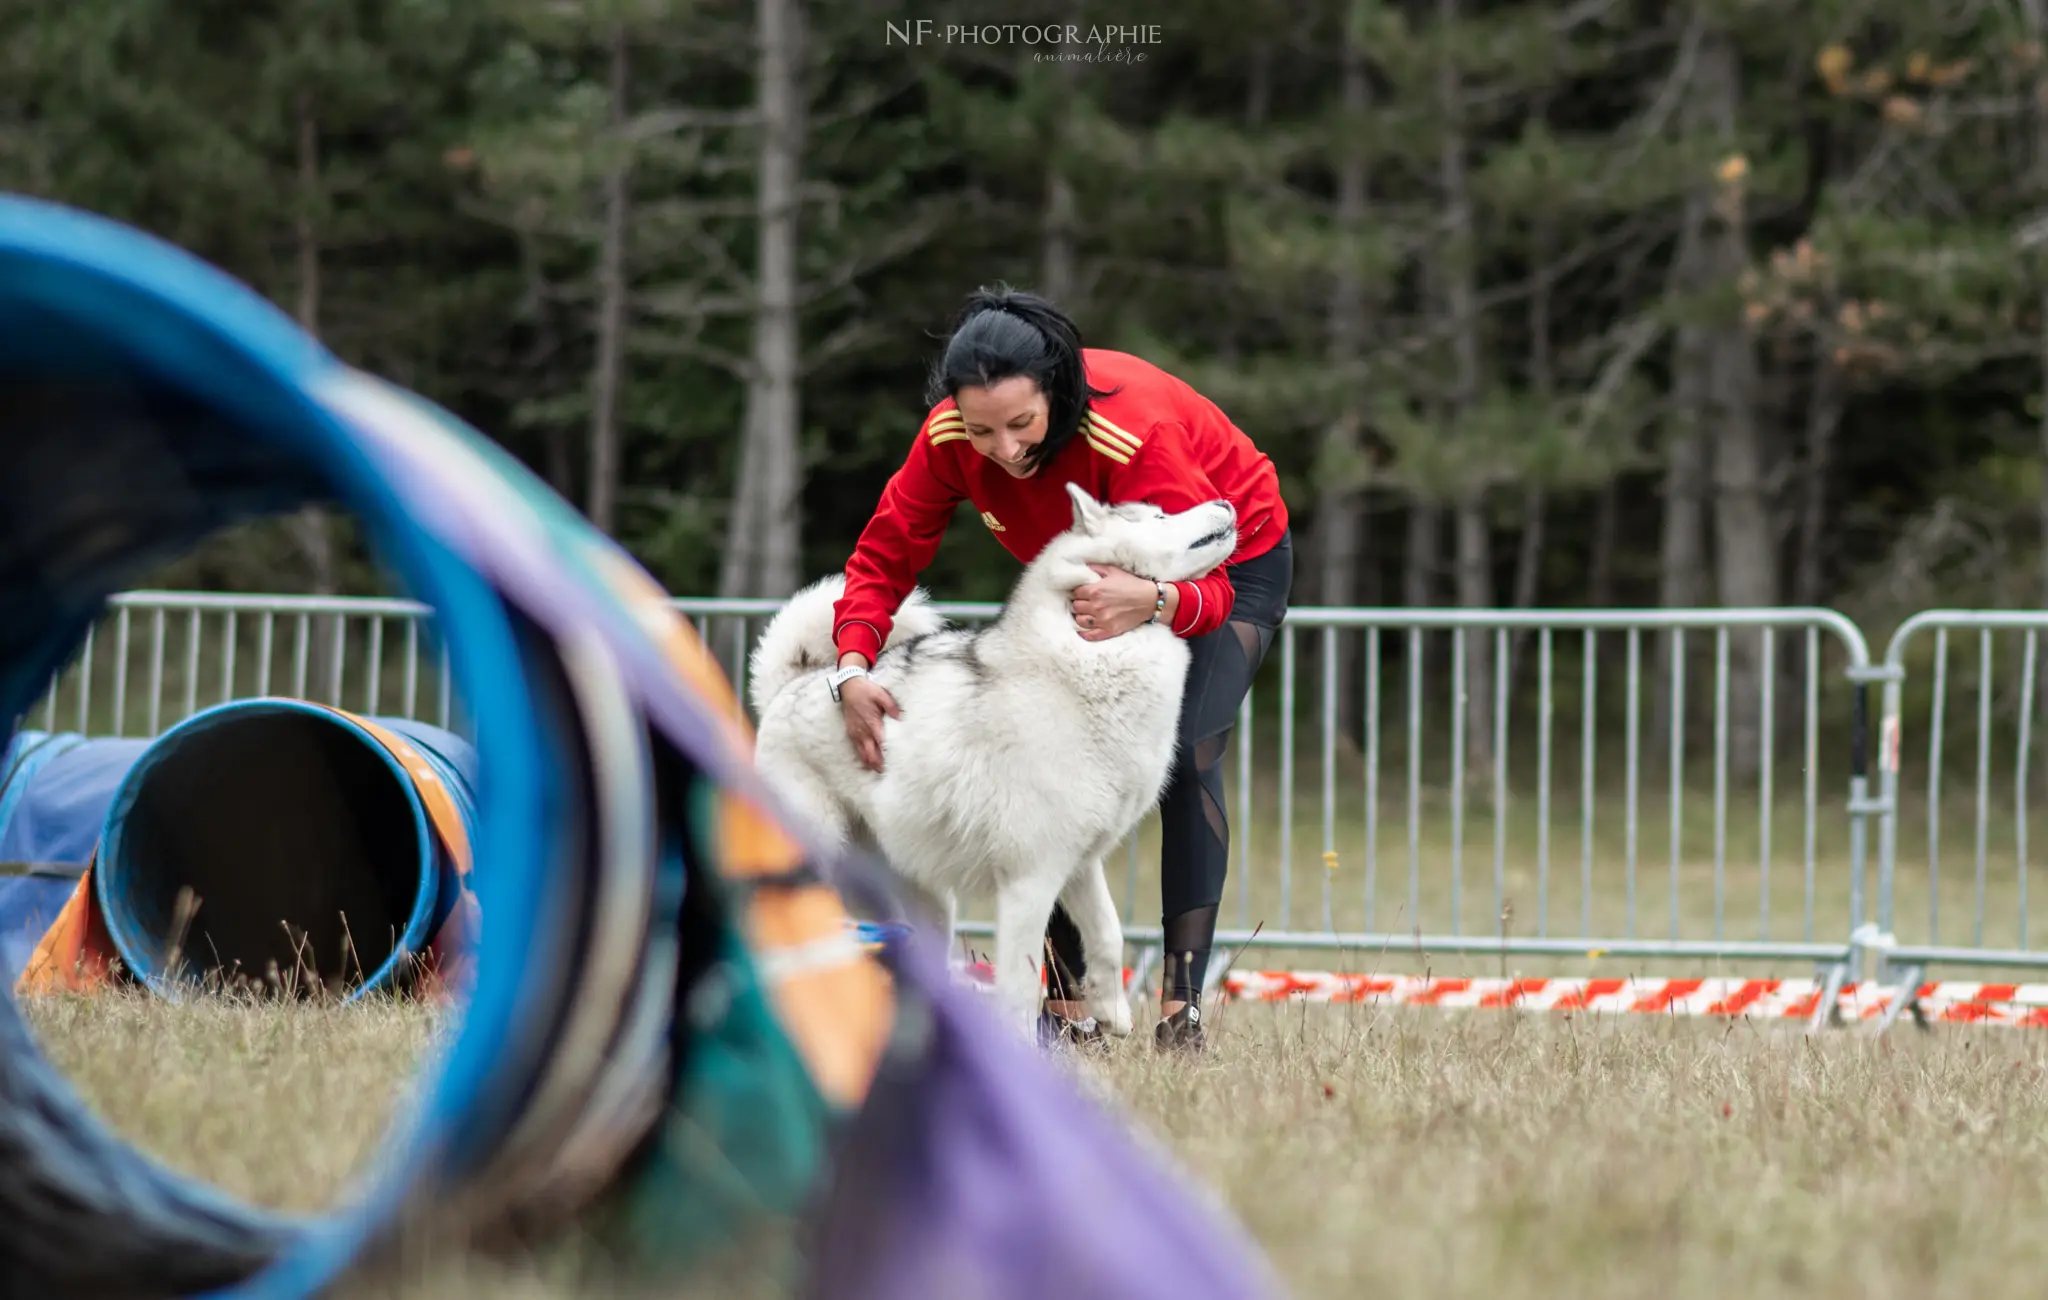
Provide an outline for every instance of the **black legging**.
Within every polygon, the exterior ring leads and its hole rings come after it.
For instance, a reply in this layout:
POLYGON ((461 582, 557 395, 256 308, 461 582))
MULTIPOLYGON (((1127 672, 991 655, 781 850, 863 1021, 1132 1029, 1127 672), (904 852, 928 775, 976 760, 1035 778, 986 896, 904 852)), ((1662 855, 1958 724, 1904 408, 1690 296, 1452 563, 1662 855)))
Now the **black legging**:
MULTIPOLYGON (((1235 594, 1231 616, 1222 627, 1190 641, 1191 658, 1178 728, 1179 741, 1173 769, 1161 800, 1161 907, 1167 1000, 1198 1002, 1206 973, 1228 866, 1229 834, 1223 787, 1223 759, 1243 702, 1287 607, 1293 574, 1291 530, 1269 551, 1228 568, 1235 594)), ((1078 996, 1086 968, 1079 931, 1063 908, 1056 906, 1046 931, 1054 963, 1049 987, 1053 997, 1078 996)))

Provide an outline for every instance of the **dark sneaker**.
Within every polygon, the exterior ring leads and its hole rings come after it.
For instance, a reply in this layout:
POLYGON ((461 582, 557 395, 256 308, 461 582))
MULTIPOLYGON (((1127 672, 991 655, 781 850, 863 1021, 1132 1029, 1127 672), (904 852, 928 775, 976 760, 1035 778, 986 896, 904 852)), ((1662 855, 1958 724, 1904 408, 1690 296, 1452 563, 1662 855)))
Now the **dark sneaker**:
POLYGON ((1104 1035, 1095 1018, 1089 1017, 1079 1020, 1070 1020, 1048 1010, 1042 1010, 1039 1017, 1037 1037, 1039 1045, 1044 1048, 1068 1046, 1093 1046, 1104 1042, 1104 1035))
POLYGON ((1201 1011, 1198 1005, 1189 1003, 1171 1016, 1160 1021, 1155 1030, 1155 1046, 1161 1050, 1200 1052, 1205 1048, 1201 1011))

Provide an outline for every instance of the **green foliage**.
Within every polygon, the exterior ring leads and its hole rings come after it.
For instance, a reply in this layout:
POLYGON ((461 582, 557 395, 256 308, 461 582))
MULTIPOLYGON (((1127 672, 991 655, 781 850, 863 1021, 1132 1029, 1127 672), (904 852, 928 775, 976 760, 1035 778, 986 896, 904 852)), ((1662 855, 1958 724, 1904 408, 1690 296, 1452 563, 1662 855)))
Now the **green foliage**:
MULTIPOLYGON (((1729 0, 1669 7, 1467 1, 1445 27, 1435 6, 1352 0, 1104 4, 1042 0, 999 20, 1159 27, 1125 62, 1062 63, 1025 44, 889 43, 887 7, 806 5, 804 174, 798 225, 806 569, 840 564, 924 414, 923 369, 960 294, 987 281, 1040 282, 1054 178, 1072 190, 1076 300, 1089 341, 1152 356, 1216 399, 1277 462, 1299 526, 1344 493, 1373 521, 1412 502, 1483 498, 1498 529, 1519 529, 1523 487, 1552 495, 1539 602, 1577 603, 1591 565, 1593 491, 1620 481, 1623 602, 1653 600, 1661 430, 1677 421, 1674 327, 1746 327, 1765 373, 1757 398, 1774 510, 1789 540, 1809 452, 1804 408, 1823 366, 1847 380, 1847 410, 1829 464, 1828 576, 1866 583, 1937 503, 1974 500, 2009 532, 2038 498, 2048 167, 2038 163, 2044 50, 2017 6, 1729 0), (1748 260, 1701 280, 1676 273, 1687 204, 1740 223, 1748 260), (1443 274, 1462 263, 1475 275, 1478 393, 1461 409, 1443 274), (1732 129, 1699 108, 1697 35, 1720 28, 1741 51, 1732 129), (1447 224, 1446 144, 1469 170, 1470 231, 1447 224), (1363 108, 1343 93, 1347 34, 1364 56, 1363 108), (1364 183, 1362 212, 1339 202, 1347 167, 1364 183)), ((757 268, 754 7, 735 0, 140 0, 111 6, 22 0, 0 13, 0 184, 128 219, 218 262, 294 310, 304 232, 318 245, 318 329, 336 352, 453 407, 582 500, 596 343, 606 171, 631 165, 619 535, 675 590, 709 590, 738 463, 757 268), (632 69, 624 130, 611 124, 608 38, 627 30, 632 69), (299 136, 310 119, 318 158, 308 181, 299 136)), ((966 511, 929 578, 946 595, 1000 596, 1016 566, 966 511)), ((300 580, 299 560, 273 529, 191 562, 193 580, 272 588, 300 580)), ((921 13, 939 26, 991 20, 955 0, 921 13)), ((1368 548, 1390 577, 1402 559, 1397 523, 1368 548)), ((372 581, 358 547, 350 581, 372 581)))

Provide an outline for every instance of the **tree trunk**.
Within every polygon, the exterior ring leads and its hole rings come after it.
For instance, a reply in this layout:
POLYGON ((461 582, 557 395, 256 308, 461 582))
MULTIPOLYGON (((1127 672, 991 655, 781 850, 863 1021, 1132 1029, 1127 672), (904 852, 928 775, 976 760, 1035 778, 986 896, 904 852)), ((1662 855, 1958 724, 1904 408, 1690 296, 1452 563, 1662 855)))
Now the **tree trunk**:
MULTIPOLYGON (((1689 319, 1676 329, 1673 364, 1673 429, 1666 448, 1659 575, 1659 604, 1666 609, 1695 608, 1705 601, 1707 564, 1705 499, 1710 458, 1708 405, 1712 387, 1712 348, 1707 326, 1689 319)), ((1696 185, 1685 198, 1674 283, 1680 295, 1697 295, 1704 286, 1706 225, 1714 195, 1704 184, 1696 185)), ((1651 742, 1660 754, 1666 753, 1673 719, 1673 657, 1679 638, 1669 631, 1659 635, 1652 676, 1651 742)), ((1683 115, 1689 129, 1698 121, 1695 92, 1688 91, 1683 115)))
MULTIPOLYGON (((1534 608, 1538 594, 1544 543, 1547 511, 1547 492, 1540 483, 1525 484, 1522 505, 1522 527, 1518 541, 1512 599, 1513 607, 1522 611, 1534 608)), ((1520 645, 1527 635, 1525 631, 1517 636, 1515 654, 1519 663, 1520 645)))
POLYGON ((1832 466, 1834 444, 1845 405, 1842 376, 1824 343, 1817 347, 1806 415, 1806 454, 1801 471, 1801 492, 1793 598, 1795 605, 1814 606, 1823 603, 1828 481, 1832 466))
MULTIPOLYGON (((1468 780, 1490 784, 1494 730, 1493 703, 1493 664, 1494 634, 1489 628, 1465 632, 1466 694, 1466 769, 1468 780)), ((1492 532, 1482 494, 1474 492, 1459 500, 1455 509, 1458 605, 1466 609, 1490 609, 1494 603, 1491 548, 1492 532)), ((1499 707, 1508 708, 1508 700, 1502 699, 1499 707)))
POLYGON ((592 378, 592 402, 587 513, 594 526, 608 534, 614 530, 621 468, 620 395, 622 390, 628 291, 624 267, 628 222, 630 160, 617 133, 627 120, 630 52, 626 25, 616 22, 610 35, 609 122, 615 137, 610 144, 621 152, 611 160, 604 175, 604 221, 600 253, 598 338, 592 378))
MULTIPOLYGON (((2038 426, 2038 436, 2044 462, 2048 464, 2048 289, 2043 289, 2037 300, 2037 309, 2041 314, 2037 346, 2039 373, 2043 386, 2043 407, 2038 426)), ((2044 481, 2038 506, 2040 536, 2037 551, 2043 607, 2048 609, 2048 481, 2044 481)), ((2048 106, 2043 97, 2048 94, 2048 86, 2038 86, 2035 98, 2037 142, 2044 151, 2048 151, 2048 106)), ((2048 657, 2038 664, 2040 679, 2036 686, 2036 699, 2043 723, 2048 725, 2048 657)), ((2038 38, 2043 25, 2040 21, 2041 0, 2029 0, 2028 12, 2031 25, 2038 38)))
MULTIPOLYGON (((2037 199, 2048 189, 2048 71, 2037 63, 2031 102, 2033 160, 2030 189, 2037 199)), ((2048 458, 2048 286, 2037 295, 2037 308, 2041 317, 2038 326, 2037 376, 2042 385, 2042 406, 2038 426, 2038 439, 2044 458, 2048 458)), ((2038 578, 2044 606, 2048 606, 2048 477, 2044 477, 2037 509, 2041 537, 2037 549, 2038 578)), ((2023 20, 2036 49, 2048 36, 2048 0, 2022 0, 2023 20)), ((2036 685, 2036 698, 2042 721, 2048 722, 2048 656, 2038 666, 2041 676, 2036 685)))
POLYGON ((1442 567, 1441 558, 1442 511, 1439 506, 1418 496, 1411 496, 1407 512, 1407 528, 1402 567, 1404 605, 1413 608, 1426 608, 1435 604, 1437 597, 1437 579, 1442 567))
MULTIPOLYGON (((1075 299, 1079 286, 1075 243, 1078 229, 1078 206, 1074 187, 1067 174, 1067 104, 1079 91, 1077 74, 1082 64, 1064 59, 1053 66, 1053 77, 1063 87, 1052 128, 1051 146, 1047 151, 1044 204, 1041 214, 1040 293, 1073 315, 1081 309, 1075 299)), ((1076 10, 1069 8, 1068 24, 1085 26, 1076 10)), ((1059 52, 1072 52, 1064 44, 1059 52)))
MULTIPOLYGON (((1475 235, 1462 118, 1463 87, 1458 66, 1447 52, 1437 67, 1438 106, 1444 131, 1439 158, 1439 179, 1446 212, 1447 244, 1442 282, 1453 353, 1453 405, 1455 418, 1462 419, 1478 405, 1480 380, 1480 337, 1473 264, 1475 235)), ((1457 592, 1461 607, 1482 610, 1494 605, 1490 524, 1485 513, 1484 488, 1473 488, 1456 501, 1457 592)), ((1466 636, 1466 753, 1470 777, 1490 776, 1492 756, 1492 636, 1483 632, 1466 636)), ((1440 30, 1448 34, 1458 20, 1458 0, 1437 0, 1440 30)))
MULTIPOLYGON (((1361 516, 1363 485, 1359 478, 1367 312, 1366 284, 1356 265, 1340 259, 1333 278, 1329 306, 1328 361, 1334 371, 1356 385, 1345 408, 1325 430, 1327 474, 1315 501, 1320 567, 1319 598, 1325 605, 1341 607, 1355 604, 1364 535, 1361 516)), ((1368 215, 1368 179, 1366 155, 1346 137, 1338 159, 1337 227, 1348 242, 1362 234, 1368 215)), ((1358 677, 1362 636, 1338 637, 1337 692, 1335 707, 1346 733, 1362 740, 1362 712, 1358 677)), ((1370 105, 1364 49, 1356 37, 1356 23, 1347 23, 1342 58, 1342 108, 1349 120, 1361 119, 1370 105)))
MULTIPOLYGON (((1056 158, 1047 164, 1046 197, 1042 223, 1041 294, 1070 313, 1079 309, 1075 299, 1077 283, 1075 236, 1077 221, 1077 204, 1074 188, 1062 169, 1062 163, 1056 158)), ((1068 63, 1061 68, 1078 66, 1068 63)))
MULTIPOLYGON (((1696 608, 1705 603, 1707 566, 1705 498, 1710 457, 1705 432, 1684 432, 1669 447, 1663 487, 1664 509, 1660 563, 1660 605, 1667 609, 1696 608)), ((1654 664, 1651 739, 1661 750, 1668 741, 1673 717, 1673 662, 1680 640, 1673 632, 1659 633, 1654 664)), ((1697 404, 1705 400, 1704 349, 1681 329, 1678 389, 1687 408, 1678 418, 1686 425, 1697 427, 1704 413, 1697 404)), ((1698 649, 1696 636, 1686 650, 1698 649)))
POLYGON ((761 124, 757 184, 757 266, 741 472, 728 532, 720 584, 721 595, 786 597, 796 589, 800 565, 801 513, 797 226, 805 108, 800 89, 802 0, 757 0, 758 96, 761 124))
POLYGON ((574 500, 574 488, 572 464, 572 439, 569 428, 564 425, 551 423, 544 434, 544 468, 548 483, 557 493, 570 500, 574 500))
POLYGON ((1619 477, 1608 479, 1599 489, 1595 509, 1594 532, 1589 567, 1588 602, 1592 608, 1610 608, 1615 602, 1615 561, 1618 542, 1619 516, 1619 477))
MULTIPOLYGON (((1709 400, 1714 450, 1716 571, 1720 604, 1730 607, 1767 607, 1779 604, 1778 552, 1766 493, 1763 434, 1758 421, 1759 372, 1755 346, 1744 320, 1734 316, 1712 329, 1709 400)), ((1731 779, 1744 779, 1757 772, 1761 740, 1762 652, 1760 635, 1731 635, 1728 683, 1728 743, 1731 779)), ((1714 32, 1702 47, 1698 82, 1710 126, 1728 149, 1734 150, 1741 89, 1737 50, 1725 33, 1714 32)), ((1739 189, 1716 204, 1705 245, 1709 283, 1729 287, 1749 261, 1746 225, 1739 189)))
MULTIPOLYGON (((1709 450, 1703 434, 1687 432, 1673 441, 1665 471, 1660 587, 1660 605, 1669 609, 1697 608, 1705 602, 1707 553, 1705 503, 1709 450)), ((1704 372, 1698 356, 1686 359, 1689 375, 1681 375, 1681 401, 1689 388, 1696 394, 1704 388, 1704 372)), ((1687 351, 1685 339, 1681 338, 1680 353, 1687 351)))
MULTIPOLYGON (((317 221, 322 187, 318 120, 311 91, 302 89, 296 99, 297 214, 295 221, 296 283, 295 317, 302 330, 317 337, 320 332, 321 300, 321 254, 317 221)), ((334 594, 339 587, 334 541, 326 511, 314 505, 301 510, 291 521, 291 532, 308 565, 310 589, 317 594, 334 594)))
MULTIPOLYGON (((1553 225, 1549 211, 1539 211, 1534 218, 1532 258, 1537 276, 1527 311, 1530 345, 1529 383, 1536 410, 1547 419, 1552 410, 1555 384, 1551 334, 1552 279, 1549 272, 1553 225)), ((1524 487, 1521 530, 1513 583, 1512 604, 1518 610, 1532 609, 1538 596, 1547 509, 1546 485, 1533 478, 1524 487)), ((1520 628, 1511 636, 1511 679, 1519 682, 1527 662, 1526 647, 1530 632, 1520 628)))
MULTIPOLYGON (((318 116, 311 90, 300 89, 295 104, 297 212, 295 220, 295 319, 309 335, 319 337, 322 301, 321 256, 318 221, 322 195, 318 116)), ((308 565, 308 590, 317 595, 337 595, 340 585, 333 525, 325 508, 309 504, 287 520, 287 530, 308 565)), ((307 677, 304 695, 339 705, 343 700, 333 644, 338 625, 333 615, 318 615, 303 625, 308 639, 306 659, 307 677)))
MULTIPOLYGON (((1732 608, 1770 607, 1779 604, 1778 562, 1760 470, 1760 437, 1754 409, 1748 404, 1755 392, 1758 365, 1744 327, 1739 322, 1724 328, 1714 347, 1715 421, 1715 538, 1719 604, 1732 608)), ((1761 637, 1753 632, 1730 634, 1728 732, 1731 776, 1743 779, 1757 770, 1762 686, 1761 637)))

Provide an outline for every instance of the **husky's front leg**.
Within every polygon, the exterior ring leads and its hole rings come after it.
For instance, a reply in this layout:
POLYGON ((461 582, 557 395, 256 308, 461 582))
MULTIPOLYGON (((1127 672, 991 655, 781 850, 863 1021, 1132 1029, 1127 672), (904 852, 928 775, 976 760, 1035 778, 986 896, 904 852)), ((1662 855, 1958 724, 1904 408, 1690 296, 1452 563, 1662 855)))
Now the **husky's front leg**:
POLYGON ((999 1012, 1003 1019, 1035 1042, 1038 1011, 1042 992, 1045 929, 1061 887, 1060 879, 1041 868, 1019 872, 998 888, 996 899, 994 971, 993 984, 999 1012))
POLYGON ((1081 939, 1087 971, 1086 990, 1089 1010, 1107 1032, 1120 1037, 1132 1032, 1132 1016, 1122 982, 1124 941, 1120 920, 1101 859, 1092 859, 1066 885, 1059 896, 1081 939))

